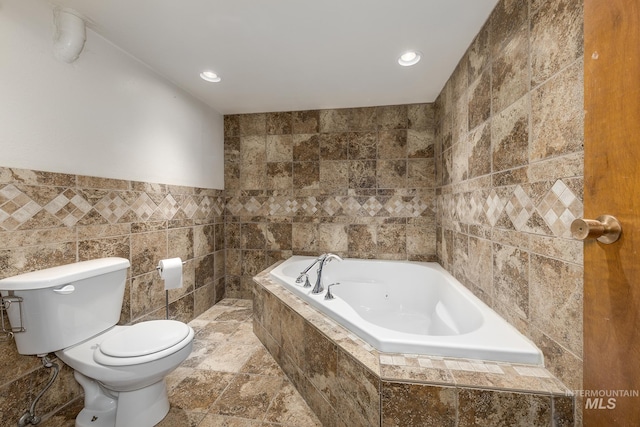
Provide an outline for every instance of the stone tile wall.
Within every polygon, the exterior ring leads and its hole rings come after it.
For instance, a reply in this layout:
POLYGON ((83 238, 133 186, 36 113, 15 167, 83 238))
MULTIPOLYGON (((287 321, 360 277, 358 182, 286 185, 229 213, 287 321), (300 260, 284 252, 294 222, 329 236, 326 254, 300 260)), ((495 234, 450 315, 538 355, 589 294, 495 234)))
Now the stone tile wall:
POLYGON ((434 112, 432 103, 364 108, 286 112, 225 116, 225 187, 227 199, 227 294, 233 297, 251 297, 252 276, 277 261, 295 254, 314 255, 330 251, 348 257, 426 260, 435 260, 435 225, 434 112))
MULTIPOLYGON (((224 297, 224 224, 222 218, 224 204, 223 191, 70 175, 0 167, 0 278, 49 267, 106 256, 117 256, 129 259, 131 263, 120 323, 124 324, 165 317, 165 295, 163 284, 155 268, 160 259, 180 256, 184 261, 184 288, 170 291, 170 317, 189 322, 224 297)), ((0 345, 0 425, 14 425, 46 382, 49 375, 35 356, 20 356, 11 340, 3 340, 0 345)), ((36 412, 43 415, 53 411, 82 394, 69 368, 63 367, 61 375, 39 403, 36 412)))
POLYGON ((530 338, 543 350, 548 368, 572 389, 582 389, 582 242, 571 239, 569 229, 572 220, 582 215, 583 179, 583 67, 582 0, 501 0, 463 57, 436 102, 437 137, 435 147, 437 184, 437 253, 439 262, 477 295, 530 338))

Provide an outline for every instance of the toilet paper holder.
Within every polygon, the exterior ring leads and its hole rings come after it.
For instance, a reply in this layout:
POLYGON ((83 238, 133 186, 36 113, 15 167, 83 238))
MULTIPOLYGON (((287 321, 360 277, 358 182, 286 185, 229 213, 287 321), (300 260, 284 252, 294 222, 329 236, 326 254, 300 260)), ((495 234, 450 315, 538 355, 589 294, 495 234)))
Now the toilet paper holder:
MULTIPOLYGON (((160 273, 161 268, 159 264, 158 264, 155 268, 158 273, 160 273)), ((186 265, 186 261, 183 261, 182 264, 183 266, 186 265)))
MULTIPOLYGON (((165 307, 166 319, 169 319, 169 291, 165 289, 165 307)), ((159 275, 162 277, 161 272, 161 267, 159 262, 158 264, 155 268, 159 275)), ((182 264, 183 266, 187 263, 183 260, 182 264)))

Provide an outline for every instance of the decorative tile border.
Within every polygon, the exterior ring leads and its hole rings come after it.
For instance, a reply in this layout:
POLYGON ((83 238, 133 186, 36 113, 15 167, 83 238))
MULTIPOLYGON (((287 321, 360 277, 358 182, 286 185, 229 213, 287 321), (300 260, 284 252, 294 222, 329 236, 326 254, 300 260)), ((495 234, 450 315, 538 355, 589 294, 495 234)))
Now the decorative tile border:
MULTIPOLYGON (((179 203, 171 193, 161 195, 151 194, 162 199, 155 201, 147 192, 129 191, 109 191, 97 200, 87 196, 77 188, 49 187, 44 191, 40 191, 37 198, 29 195, 32 191, 19 184, 8 184, 0 187, 0 229, 10 231, 24 228, 27 223, 36 217, 47 215, 47 228, 58 226, 72 227, 85 220, 95 223, 143 222, 150 220, 163 220, 182 219, 203 220, 214 215, 219 216, 223 214, 225 201, 222 196, 189 194, 176 196, 181 198, 179 203), (99 219, 95 218, 96 213, 99 219)), ((222 193, 222 189, 211 191, 222 193)))
POLYGON ((404 196, 371 196, 367 197, 349 196, 319 196, 299 197, 277 196, 242 196, 232 197, 227 200, 226 207, 227 213, 234 216, 325 216, 332 217, 336 216, 387 217, 407 218, 425 216, 433 216, 435 209, 435 194, 428 195, 404 196))
POLYGON ((535 196, 529 193, 520 185, 498 189, 494 188, 489 191, 482 189, 467 192, 443 194, 439 197, 441 220, 453 222, 458 221, 471 225, 490 225, 525 232, 530 232, 564 238, 571 238, 570 225, 573 220, 582 216, 583 210, 583 204, 579 197, 559 178, 540 199, 538 203, 534 203, 535 196), (538 224, 531 224, 535 214, 536 218, 542 218, 544 224, 547 228, 542 230, 538 224))

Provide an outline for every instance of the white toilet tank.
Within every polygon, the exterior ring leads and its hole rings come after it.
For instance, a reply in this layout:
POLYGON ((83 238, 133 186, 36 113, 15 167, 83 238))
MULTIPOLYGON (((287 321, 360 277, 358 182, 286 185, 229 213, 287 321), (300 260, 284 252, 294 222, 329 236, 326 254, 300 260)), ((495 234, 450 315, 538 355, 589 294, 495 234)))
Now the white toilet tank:
POLYGON ((25 332, 15 332, 15 339, 19 353, 24 355, 45 354, 69 347, 106 330, 119 322, 126 281, 129 259, 110 257, 75 263, 32 272, 0 280, 0 292, 3 297, 14 296, 23 298, 22 304, 12 303, 7 310, 11 326, 15 328, 22 324, 25 332))

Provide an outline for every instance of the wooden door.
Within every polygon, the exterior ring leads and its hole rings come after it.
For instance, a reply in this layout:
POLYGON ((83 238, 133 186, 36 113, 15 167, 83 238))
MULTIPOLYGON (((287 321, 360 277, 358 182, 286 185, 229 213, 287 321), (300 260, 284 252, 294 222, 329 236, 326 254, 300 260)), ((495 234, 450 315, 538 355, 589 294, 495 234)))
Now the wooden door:
POLYGON ((640 396, 634 395, 640 392, 640 106, 640 0, 584 0, 585 53, 585 171, 584 218, 591 219, 607 214, 617 217, 622 226, 622 236, 618 242, 608 245, 593 241, 586 241, 584 250, 584 426, 640 426, 640 396))

